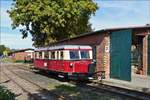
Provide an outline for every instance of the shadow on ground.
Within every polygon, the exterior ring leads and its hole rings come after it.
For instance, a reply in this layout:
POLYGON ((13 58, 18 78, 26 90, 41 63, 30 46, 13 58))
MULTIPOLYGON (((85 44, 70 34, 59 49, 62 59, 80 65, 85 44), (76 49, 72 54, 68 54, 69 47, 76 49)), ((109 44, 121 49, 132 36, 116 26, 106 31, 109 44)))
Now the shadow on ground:
POLYGON ((69 79, 68 77, 62 78, 58 77, 58 74, 44 71, 34 71, 34 73, 39 74, 45 76, 49 78, 55 79, 61 82, 71 82, 69 81, 74 82, 87 84, 85 83, 91 83, 91 81, 87 80, 77 80, 69 79))
MULTIPOLYGON (((55 87, 55 88, 50 90, 49 92, 45 92, 45 90, 38 90, 39 93, 34 95, 42 95, 44 93, 49 94, 48 98, 46 97, 45 97, 46 99, 44 100, 57 100, 61 97, 60 96, 65 98, 65 100, 67 99, 68 100, 131 100, 133 99, 128 99, 121 97, 115 96, 110 94, 104 93, 98 93, 94 91, 88 89, 82 88, 80 87, 87 84, 88 83, 90 83, 90 81, 78 81, 70 80, 66 78, 67 79, 57 77, 57 74, 53 73, 50 73, 42 71, 35 71, 36 74, 38 74, 46 76, 46 77, 55 79, 61 82, 71 82, 69 81, 73 82, 74 85, 67 85, 63 84, 56 86, 55 87), (59 97, 57 96, 55 95, 59 95, 59 97)), ((51 83, 50 84, 51 86, 51 83)))
MULTIPOLYGON (((62 100, 62 98, 60 97, 62 97, 66 100, 126 100, 124 99, 123 99, 109 95, 101 93, 97 94, 92 91, 82 90, 84 89, 79 89, 79 88, 75 86, 59 85, 61 86, 56 86, 55 89, 51 90, 48 92, 44 90, 38 90, 38 93, 32 94, 39 98, 40 96, 44 95, 43 98, 43 100, 62 100)), ((30 95, 28 99, 29 100, 34 100, 30 95)))

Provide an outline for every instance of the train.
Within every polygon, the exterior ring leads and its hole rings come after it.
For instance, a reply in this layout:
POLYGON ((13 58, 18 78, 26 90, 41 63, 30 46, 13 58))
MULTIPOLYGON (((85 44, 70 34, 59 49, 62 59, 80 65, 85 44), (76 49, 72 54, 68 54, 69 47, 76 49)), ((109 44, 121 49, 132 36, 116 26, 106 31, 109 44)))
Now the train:
POLYGON ((58 46, 54 46, 41 48, 35 49, 35 55, 33 63, 35 68, 35 69, 47 71, 54 73, 55 73, 59 76, 58 77, 64 78, 75 79, 93 79, 93 75, 95 71, 95 68, 92 55, 92 47, 85 45, 62 45, 58 46))

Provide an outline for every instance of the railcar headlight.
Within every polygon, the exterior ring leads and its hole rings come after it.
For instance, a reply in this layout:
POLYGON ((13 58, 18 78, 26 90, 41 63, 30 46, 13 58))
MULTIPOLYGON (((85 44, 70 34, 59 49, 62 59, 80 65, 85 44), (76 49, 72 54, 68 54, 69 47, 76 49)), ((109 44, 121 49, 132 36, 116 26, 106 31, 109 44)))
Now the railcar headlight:
POLYGON ((90 63, 95 64, 96 62, 96 60, 94 60, 90 63))
POLYGON ((70 63, 70 67, 73 67, 73 63, 70 63))

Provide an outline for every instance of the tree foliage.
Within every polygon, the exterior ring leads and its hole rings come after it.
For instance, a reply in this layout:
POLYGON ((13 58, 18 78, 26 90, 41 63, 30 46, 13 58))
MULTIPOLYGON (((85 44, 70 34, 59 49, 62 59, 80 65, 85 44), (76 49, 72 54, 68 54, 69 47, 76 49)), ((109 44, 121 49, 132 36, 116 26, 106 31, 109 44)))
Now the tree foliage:
POLYGON ((68 38, 72 37, 78 34, 91 31, 91 25, 89 22, 90 16, 95 13, 95 12, 98 8, 96 3, 92 0, 15 0, 12 7, 8 12, 13 23, 12 24, 13 29, 22 26, 20 30, 24 38, 28 37, 29 32, 32 36, 32 40, 34 41, 34 45, 36 46, 47 45, 48 43, 57 41, 61 39, 68 38))
POLYGON ((10 48, 9 48, 4 45, 0 45, 0 56, 3 55, 4 50, 5 51, 9 53, 11 52, 10 48))

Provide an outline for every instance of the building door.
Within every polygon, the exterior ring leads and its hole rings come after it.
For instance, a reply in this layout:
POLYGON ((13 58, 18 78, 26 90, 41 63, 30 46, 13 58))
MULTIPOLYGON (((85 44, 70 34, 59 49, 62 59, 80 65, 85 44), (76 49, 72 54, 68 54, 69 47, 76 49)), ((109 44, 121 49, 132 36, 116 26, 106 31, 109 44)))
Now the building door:
POLYGON ((132 32, 129 28, 128 30, 124 30, 112 32, 110 36, 110 77, 113 78, 114 78, 122 80, 131 81, 131 43, 132 41, 131 37, 132 32))
POLYGON ((147 74, 150 75, 150 35, 148 35, 148 67, 147 74))

